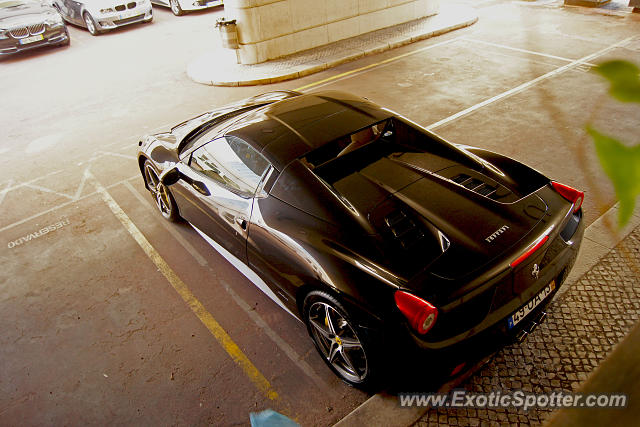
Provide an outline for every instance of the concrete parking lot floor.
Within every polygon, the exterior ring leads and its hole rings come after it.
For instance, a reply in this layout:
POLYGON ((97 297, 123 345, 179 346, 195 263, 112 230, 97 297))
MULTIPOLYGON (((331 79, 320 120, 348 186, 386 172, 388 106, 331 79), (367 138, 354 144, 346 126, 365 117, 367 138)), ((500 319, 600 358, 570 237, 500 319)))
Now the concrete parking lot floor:
MULTIPOLYGON (((639 20, 634 16, 614 17, 543 2, 491 1, 479 9, 480 20, 470 28, 370 57, 295 81, 262 87, 216 88, 195 84, 185 76, 185 65, 214 42, 213 25, 221 10, 175 18, 168 10, 156 9, 153 25, 131 27, 95 38, 79 28, 71 28, 72 43, 69 48, 40 51, 2 60, 3 115, 0 119, 0 152, 4 161, 0 177, 0 331, 0 424, 248 424, 248 413, 272 407, 305 425, 329 425, 342 418, 369 396, 339 382, 318 357, 303 325, 278 308, 186 225, 164 224, 145 192, 133 154, 139 135, 168 127, 207 109, 269 90, 307 86, 305 90, 338 89, 369 97, 456 142, 489 148, 531 164, 550 177, 586 191, 585 220, 588 226, 614 203, 614 192, 600 169, 584 129, 586 121, 625 140, 637 141, 638 107, 616 103, 606 96, 606 85, 588 69, 600 60, 622 57, 640 62, 639 20), (242 358, 215 334, 217 324, 241 352, 242 358), (362 68, 420 49, 417 53, 377 66, 362 68)), ((591 298, 586 287, 575 298, 591 298)), ((544 336, 533 334, 536 347, 544 336)), ((609 343, 607 332, 597 342, 609 343)))

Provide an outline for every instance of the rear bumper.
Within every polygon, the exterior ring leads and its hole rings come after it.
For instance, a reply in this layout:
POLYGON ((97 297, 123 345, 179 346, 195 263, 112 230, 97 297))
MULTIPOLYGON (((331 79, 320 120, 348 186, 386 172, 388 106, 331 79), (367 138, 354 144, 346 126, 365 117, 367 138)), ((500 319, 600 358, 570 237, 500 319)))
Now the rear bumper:
MULTIPOLYGON (((511 279, 506 279, 474 298, 482 298, 490 303, 481 319, 463 331, 452 334, 441 333, 430 341, 420 338, 405 326, 405 332, 413 346, 423 350, 434 350, 443 351, 449 354, 464 354, 491 336, 505 342, 514 339, 532 327, 532 321, 540 315, 554 298, 575 263, 582 240, 585 227, 581 217, 570 239, 565 240, 557 233, 545 252, 528 260, 515 271, 509 273, 511 279), (554 280, 555 290, 513 327, 509 329, 507 319, 536 296, 554 280), (534 264, 540 265, 539 278, 524 289, 507 298, 500 294, 500 288, 510 286, 514 291, 518 289, 518 279, 524 274, 530 274, 534 269, 534 264)), ((465 304, 456 309, 461 316, 464 312, 465 304)))

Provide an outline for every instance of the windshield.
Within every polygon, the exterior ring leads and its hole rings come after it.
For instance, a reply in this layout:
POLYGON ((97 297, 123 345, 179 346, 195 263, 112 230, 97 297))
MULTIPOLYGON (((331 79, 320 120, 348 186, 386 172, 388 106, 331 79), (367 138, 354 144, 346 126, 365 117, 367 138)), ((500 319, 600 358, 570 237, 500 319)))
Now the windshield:
MULTIPOLYGON (((222 128, 234 121, 230 119, 236 118, 240 115, 263 105, 264 104, 259 104, 229 112, 223 111, 222 115, 220 112, 212 113, 207 113, 194 119, 203 118, 207 115, 213 116, 216 114, 221 114, 204 124, 191 131, 183 140, 178 151, 181 153, 185 152, 191 148, 200 146, 202 143, 207 142, 214 138, 222 128)), ((172 132, 181 127, 186 125, 190 122, 185 122, 173 128, 172 132)))

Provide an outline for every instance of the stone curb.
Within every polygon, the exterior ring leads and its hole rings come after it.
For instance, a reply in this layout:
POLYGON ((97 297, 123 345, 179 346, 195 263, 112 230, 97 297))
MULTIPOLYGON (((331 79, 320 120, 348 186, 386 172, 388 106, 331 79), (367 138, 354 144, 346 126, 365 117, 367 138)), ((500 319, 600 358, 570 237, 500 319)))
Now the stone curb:
MULTIPOLYGON (((622 230, 616 231, 619 204, 616 204, 589 226, 585 231, 583 243, 580 249, 578 259, 565 283, 556 294, 556 298, 565 293, 569 287, 590 270, 620 242, 632 232, 635 228, 640 226, 640 213, 637 209, 628 224, 622 230)), ((400 407, 395 396, 384 393, 378 393, 370 398, 333 426, 336 427, 355 427, 373 425, 379 425, 404 427, 412 425, 422 417, 430 408, 426 407, 400 407)), ((474 373, 490 359, 486 358, 475 365, 460 377, 456 378, 442 386, 437 392, 446 393, 457 386, 474 373)), ((617 349, 623 344, 624 340, 616 347, 617 349)))
POLYGON ((478 20, 478 16, 472 8, 457 6, 452 7, 442 5, 440 14, 423 19, 432 20, 433 24, 428 25, 423 33, 402 35, 398 37, 394 37, 391 41, 382 43, 374 41, 364 49, 340 48, 341 41, 317 48, 307 52, 318 51, 319 55, 323 52, 337 48, 338 52, 321 61, 311 59, 306 63, 292 67, 287 70, 278 71, 288 60, 301 53, 255 65, 243 65, 235 63, 235 52, 221 49, 202 55, 187 65, 187 75, 195 82, 207 85, 232 87, 270 84, 295 79, 322 71, 355 60, 437 36, 472 25, 478 20), (235 68, 238 74, 253 74, 250 78, 242 78, 227 79, 223 74, 228 74, 230 68, 235 68), (453 14, 461 16, 456 20, 450 18, 453 14), (446 15, 445 19, 439 16, 446 15), (290 70, 295 67, 295 71, 290 70))

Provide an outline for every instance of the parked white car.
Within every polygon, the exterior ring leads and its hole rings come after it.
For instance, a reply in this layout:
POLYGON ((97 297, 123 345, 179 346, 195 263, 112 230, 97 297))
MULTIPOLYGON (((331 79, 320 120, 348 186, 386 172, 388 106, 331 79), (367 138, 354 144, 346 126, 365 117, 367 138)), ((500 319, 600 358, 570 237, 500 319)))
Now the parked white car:
POLYGON ((86 27, 91 34, 95 36, 105 31, 126 25, 142 22, 151 22, 153 18, 151 0, 52 0, 52 4, 60 13, 67 22, 81 26, 86 27))
POLYGON ((190 11, 199 10, 218 6, 223 5, 223 0, 152 0, 152 3, 155 5, 170 7, 172 12, 177 16, 183 15, 185 12, 190 11))

